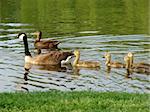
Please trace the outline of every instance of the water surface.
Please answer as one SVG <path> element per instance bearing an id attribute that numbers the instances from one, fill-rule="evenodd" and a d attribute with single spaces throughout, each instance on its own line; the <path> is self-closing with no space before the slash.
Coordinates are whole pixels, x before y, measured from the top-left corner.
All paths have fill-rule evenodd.
<path id="1" fill-rule="evenodd" d="M 85 90 L 100 91 L 115 91 L 130 92 L 147 93 L 150 91 L 149 80 L 149 76 L 145 74 L 133 73 L 129 76 L 125 69 L 117 69 L 113 68 L 109 71 L 105 65 L 105 59 L 102 58 L 105 52 L 109 51 L 112 55 L 112 60 L 123 62 L 123 57 L 130 51 L 135 54 L 135 62 L 149 62 L 149 43 L 148 20 L 148 0 L 140 0 L 136 1 L 132 0 L 113 0 L 108 2 L 107 0 L 67 0 L 61 1 L 49 0 L 45 1 L 35 0 L 0 0 L 0 92 L 8 91 L 6 92 L 21 91 L 44 91 L 48 90 L 75 91 Z M 81 59 L 84 60 L 99 61 L 101 65 L 100 69 L 95 69 L 73 68 L 70 66 L 64 66 L 60 68 L 54 68 L 47 66 L 32 66 L 28 72 L 24 70 L 24 49 L 23 42 L 16 37 L 19 32 L 26 32 L 28 36 L 29 47 L 32 55 L 36 55 L 34 52 L 34 47 L 33 43 L 35 38 L 29 34 L 37 30 L 42 30 L 44 38 L 49 38 L 56 39 L 62 43 L 58 46 L 62 50 L 69 50 L 80 49 L 81 53 Z"/>

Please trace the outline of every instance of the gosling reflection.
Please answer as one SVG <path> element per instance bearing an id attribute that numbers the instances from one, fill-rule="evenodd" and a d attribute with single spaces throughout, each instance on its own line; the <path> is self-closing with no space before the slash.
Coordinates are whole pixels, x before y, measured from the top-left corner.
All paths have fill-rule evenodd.
<path id="1" fill-rule="evenodd" d="M 80 71 L 83 70 L 90 70 L 99 71 L 100 69 L 100 67 L 93 68 L 89 68 L 79 67 L 75 66 L 74 68 L 73 66 L 73 75 L 79 76 L 80 74 L 81 76 Z"/>
<path id="2" fill-rule="evenodd" d="M 131 78 L 132 73 L 131 69 L 126 69 L 125 79 L 126 77 L 127 79 L 132 78 L 132 76 Z"/>
<path id="3" fill-rule="evenodd" d="M 111 71 L 111 67 L 107 66 L 106 68 L 106 72 L 109 74 Z"/>

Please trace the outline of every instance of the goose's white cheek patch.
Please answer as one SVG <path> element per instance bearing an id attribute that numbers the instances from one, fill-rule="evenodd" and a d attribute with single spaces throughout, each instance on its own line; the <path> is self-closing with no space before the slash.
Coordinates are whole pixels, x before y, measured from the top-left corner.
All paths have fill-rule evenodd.
<path id="1" fill-rule="evenodd" d="M 61 63 L 62 64 L 70 64 L 71 62 L 72 56 L 68 56 L 66 60 L 62 60 Z"/>
<path id="2" fill-rule="evenodd" d="M 19 37 L 19 39 L 23 40 L 23 38 L 25 35 L 26 34 L 21 34 Z"/>

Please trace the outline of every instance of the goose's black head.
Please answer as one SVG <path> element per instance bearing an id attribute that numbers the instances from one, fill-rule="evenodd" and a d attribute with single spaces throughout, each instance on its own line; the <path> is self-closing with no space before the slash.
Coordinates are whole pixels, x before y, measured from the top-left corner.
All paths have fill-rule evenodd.
<path id="1" fill-rule="evenodd" d="M 23 40 L 28 37 L 27 36 L 25 33 L 19 33 L 18 36 L 19 39 Z"/>

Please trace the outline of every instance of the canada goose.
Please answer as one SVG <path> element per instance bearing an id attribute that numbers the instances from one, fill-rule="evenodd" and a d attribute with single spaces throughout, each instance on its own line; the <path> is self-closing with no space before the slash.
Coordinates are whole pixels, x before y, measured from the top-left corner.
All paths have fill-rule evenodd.
<path id="1" fill-rule="evenodd" d="M 139 63 L 134 63 L 134 59 L 133 61 L 134 57 L 133 53 L 129 52 L 126 57 L 128 57 L 128 60 L 126 60 L 124 59 L 126 63 L 127 67 L 126 65 L 126 69 L 131 69 L 133 72 L 142 73 L 150 74 L 150 64 L 141 62 Z"/>
<path id="2" fill-rule="evenodd" d="M 85 61 L 80 61 L 80 51 L 78 50 L 74 50 L 75 59 L 73 63 L 73 66 L 76 67 L 82 67 L 91 68 L 100 67 L 100 63 L 99 62 Z"/>
<path id="3" fill-rule="evenodd" d="M 108 52 L 106 52 L 104 56 L 104 57 L 106 60 L 105 65 L 108 67 L 119 68 L 123 68 L 125 65 L 122 63 L 115 61 L 112 62 L 111 59 L 111 54 Z"/>
<path id="4" fill-rule="evenodd" d="M 37 31 L 37 32 L 31 34 L 36 35 L 36 39 L 34 43 L 35 48 L 40 49 L 55 49 L 59 48 L 57 47 L 60 42 L 55 40 L 41 40 L 42 34 L 42 32 L 41 31 Z"/>
<path id="5" fill-rule="evenodd" d="M 68 52 L 54 51 L 50 51 L 49 53 L 45 54 L 41 54 L 34 57 L 32 57 L 29 51 L 27 37 L 28 36 L 24 33 L 20 33 L 19 32 L 18 37 L 24 41 L 25 55 L 25 62 L 27 63 L 36 64 L 45 65 L 43 64 L 57 65 L 63 63 L 61 62 L 66 62 L 65 60 L 69 61 L 68 60 L 73 56 L 73 53 L 72 52 Z"/>

